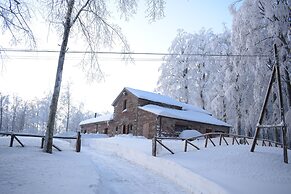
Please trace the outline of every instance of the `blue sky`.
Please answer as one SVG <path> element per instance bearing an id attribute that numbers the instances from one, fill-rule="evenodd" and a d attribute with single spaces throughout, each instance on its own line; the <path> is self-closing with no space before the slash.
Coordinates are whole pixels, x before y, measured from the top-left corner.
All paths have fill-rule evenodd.
<path id="1" fill-rule="evenodd" d="M 166 17 L 153 23 L 149 23 L 144 13 L 144 5 L 140 5 L 137 15 L 128 22 L 121 22 L 121 26 L 131 45 L 134 50 L 138 51 L 137 48 L 143 51 L 146 49 L 146 51 L 165 52 L 170 45 L 172 40 L 174 39 L 177 33 L 177 29 L 183 29 L 188 32 L 197 32 L 203 28 L 209 29 L 210 28 L 215 32 L 222 32 L 224 22 L 227 27 L 231 28 L 231 22 L 232 18 L 228 10 L 229 5 L 235 0 L 172 0 L 166 3 L 165 16 Z"/>
<path id="2" fill-rule="evenodd" d="M 203 28 L 211 28 L 215 32 L 222 32 L 224 22 L 227 27 L 231 28 L 231 16 L 228 10 L 228 6 L 235 0 L 171 0 L 166 3 L 165 18 L 150 24 L 145 17 L 144 6 L 139 4 L 138 14 L 128 21 L 130 22 L 120 21 L 116 15 L 114 21 L 119 24 L 131 47 L 132 51 L 137 52 L 166 52 L 177 33 L 177 29 L 183 29 L 188 32 L 196 32 Z M 75 58 L 68 55 L 65 63 L 63 79 L 63 83 L 69 81 L 73 83 L 73 99 L 78 103 L 83 101 L 86 109 L 96 112 L 112 111 L 111 103 L 124 87 L 131 87 L 144 90 L 152 91 L 156 88 L 159 75 L 158 69 L 161 63 L 160 61 L 136 61 L 135 64 L 129 64 L 116 60 L 101 61 L 101 68 L 106 77 L 101 83 L 88 83 L 84 75 L 78 66 L 80 57 Z M 0 74 L 0 92 L 19 95 L 26 99 L 32 99 L 35 97 L 41 97 L 48 91 L 53 89 L 54 79 L 57 62 L 57 54 L 50 57 L 39 54 L 34 55 L 30 54 L 29 60 L 23 57 L 15 58 L 15 54 L 7 53 L 10 59 L 3 61 L 5 66 L 4 70 Z M 58 49 L 58 41 L 55 34 L 50 34 L 49 38 L 43 36 L 43 29 L 38 27 L 39 48 L 45 49 L 49 47 L 51 49 Z M 78 48 L 78 41 L 74 40 L 69 40 L 69 48 Z M 112 49 L 118 51 L 118 47 Z M 140 0 L 139 3 L 144 2 Z"/>

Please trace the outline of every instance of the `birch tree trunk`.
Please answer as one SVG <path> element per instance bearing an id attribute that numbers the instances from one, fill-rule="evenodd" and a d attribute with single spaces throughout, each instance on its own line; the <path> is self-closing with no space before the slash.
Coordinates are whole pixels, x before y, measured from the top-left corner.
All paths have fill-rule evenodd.
<path id="1" fill-rule="evenodd" d="M 55 118 L 57 110 L 58 100 L 60 92 L 61 86 L 63 69 L 67 47 L 71 26 L 71 18 L 75 0 L 71 0 L 69 1 L 68 2 L 68 9 L 66 15 L 64 26 L 64 31 L 63 38 L 59 55 L 57 73 L 56 72 L 55 84 L 52 98 L 50 108 L 49 117 L 47 125 L 46 133 L 45 138 L 44 152 L 51 153 L 52 153 L 53 140 L 53 136 L 55 123 Z"/>

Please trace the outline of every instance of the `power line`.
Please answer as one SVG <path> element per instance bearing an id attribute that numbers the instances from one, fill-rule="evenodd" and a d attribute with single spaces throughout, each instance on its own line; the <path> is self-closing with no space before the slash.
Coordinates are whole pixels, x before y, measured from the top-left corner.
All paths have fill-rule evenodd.
<path id="1" fill-rule="evenodd" d="M 72 54 L 99 54 L 126 55 L 143 55 L 162 56 L 191 56 L 210 57 L 249 57 L 249 58 L 253 57 L 257 58 L 257 57 L 261 58 L 270 57 L 269 55 L 249 54 L 215 54 L 207 53 L 209 54 L 199 53 L 182 53 L 184 54 L 178 53 L 172 53 L 152 52 L 128 52 L 108 51 L 77 51 L 79 50 L 71 51 L 69 50 L 65 53 Z M 45 50 L 27 49 L 18 49 L 2 48 L 1 50 L 0 48 L 0 52 L 10 52 L 29 53 L 58 53 L 61 51 L 55 50 L 49 50 L 43 49 Z"/>
<path id="2" fill-rule="evenodd" d="M 32 55 L 10 55 L 6 57 L 5 58 L 5 59 L 10 60 L 56 60 L 56 56 L 42 55 L 43 56 L 36 55 L 38 56 Z M 137 61 L 158 62 L 163 62 L 168 61 L 170 60 L 159 56 L 131 56 L 131 59 L 133 59 L 133 61 Z M 99 56 L 98 59 L 100 61 L 126 61 L 129 60 L 121 56 L 120 57 L 116 56 L 110 56 L 106 55 L 108 56 Z M 66 57 L 66 60 L 82 60 L 85 58 L 82 56 L 72 56 L 72 55 Z M 186 62 L 195 62 L 198 61 L 193 58 L 191 58 L 186 60 L 188 61 Z M 178 58 L 173 58 L 169 61 L 180 61 L 180 59 Z M 224 61 L 227 59 L 223 58 L 220 58 L 215 61 Z"/>

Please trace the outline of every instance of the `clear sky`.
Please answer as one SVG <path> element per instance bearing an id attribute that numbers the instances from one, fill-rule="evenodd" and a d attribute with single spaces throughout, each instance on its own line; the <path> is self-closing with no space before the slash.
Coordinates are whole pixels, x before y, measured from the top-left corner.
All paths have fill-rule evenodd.
<path id="1" fill-rule="evenodd" d="M 224 22 L 227 27 L 231 28 L 231 16 L 228 10 L 228 6 L 235 0 L 170 0 L 166 2 L 165 18 L 150 24 L 145 17 L 143 2 L 144 1 L 140 0 L 138 13 L 127 22 L 115 17 L 114 20 L 121 28 L 129 43 L 133 52 L 166 52 L 177 33 L 177 29 L 183 29 L 188 32 L 196 32 L 203 28 L 211 28 L 216 32 L 222 32 Z M 73 98 L 76 103 L 83 102 L 86 109 L 99 113 L 113 110 L 111 104 L 120 91 L 125 87 L 131 87 L 148 91 L 152 91 L 156 88 L 159 75 L 158 69 L 162 61 L 154 60 L 152 56 L 141 56 L 133 63 L 126 64 L 119 60 L 120 56 L 100 56 L 101 68 L 106 78 L 99 83 L 95 82 L 90 83 L 86 80 L 86 76 L 78 65 L 83 56 L 70 54 L 66 57 L 63 80 L 63 84 L 69 81 L 72 83 Z M 26 99 L 32 99 L 36 97 L 43 97 L 46 92 L 53 90 L 58 54 L 53 54 L 13 53 L 7 52 L 2 62 L 4 65 L 0 74 L 0 92 L 7 94 L 16 94 Z M 34 26 L 38 39 L 38 49 L 54 49 L 58 50 L 58 42 L 55 34 L 45 35 L 44 30 L 46 26 L 44 23 Z M 69 40 L 69 48 L 78 48 L 79 40 Z M 15 48 L 4 41 L 0 39 L 0 44 L 4 47 Z"/>

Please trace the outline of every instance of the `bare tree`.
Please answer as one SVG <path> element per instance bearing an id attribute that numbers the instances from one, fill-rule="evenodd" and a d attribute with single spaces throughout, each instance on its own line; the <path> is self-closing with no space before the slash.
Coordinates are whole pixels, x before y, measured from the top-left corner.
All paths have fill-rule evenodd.
<path id="1" fill-rule="evenodd" d="M 66 101 L 66 132 L 68 131 L 69 127 L 70 118 L 71 114 L 71 89 L 69 83 L 66 88 L 65 95 L 66 99 L 65 103 Z"/>
<path id="2" fill-rule="evenodd" d="M 52 153 L 53 137 L 58 101 L 61 87 L 63 68 L 70 34 L 75 31 L 87 44 L 89 53 L 84 58 L 86 63 L 83 63 L 88 72 L 95 77 L 99 77 L 100 70 L 96 51 L 98 51 L 101 46 L 111 46 L 114 44 L 114 40 L 119 39 L 123 44 L 123 49 L 129 50 L 125 37 L 123 36 L 119 27 L 109 22 L 110 14 L 108 10 L 108 5 L 109 1 L 101 0 L 81 0 L 77 1 L 73 0 L 52 0 L 45 4 L 50 7 L 49 18 L 50 22 L 58 28 L 61 26 L 62 41 L 59 56 L 54 89 L 51 103 L 49 116 L 46 133 L 44 151 L 48 153 Z M 128 16 L 134 14 L 138 5 L 135 0 L 118 0 L 118 10 L 120 10 L 123 15 Z M 147 0 L 148 4 L 153 7 L 149 10 L 149 17 L 154 20 L 164 14 L 162 11 L 164 4 L 164 0 Z"/>
<path id="3" fill-rule="evenodd" d="M 3 118 L 4 110 L 5 106 L 7 106 L 8 100 L 8 96 L 2 95 L 0 92 L 0 131 L 2 131 L 3 122 Z"/>
<path id="4" fill-rule="evenodd" d="M 61 92 L 60 106 L 58 108 L 58 112 L 57 114 L 62 118 L 61 121 L 63 125 L 66 132 L 69 131 L 69 125 L 71 120 L 72 112 L 72 92 L 71 90 L 72 84 L 71 82 L 67 82 L 64 88 L 63 87 L 63 92 Z"/>
<path id="5" fill-rule="evenodd" d="M 20 115 L 18 127 L 18 131 L 23 131 L 25 128 L 27 118 L 25 117 L 27 117 L 28 107 L 28 103 L 25 101 L 24 101 L 21 108 L 21 112 L 19 113 Z"/>
<path id="6" fill-rule="evenodd" d="M 30 27 L 29 26 L 28 22 L 30 21 L 31 15 L 30 10 L 26 2 L 28 1 L 20 0 L 3 0 L 1 1 L 0 2 L 0 26 L 3 31 L 7 31 L 10 33 L 12 42 L 16 44 L 17 43 L 21 41 L 29 41 L 34 47 L 36 42 L 34 36 Z"/>
<path id="7" fill-rule="evenodd" d="M 17 131 L 16 126 L 16 124 L 17 120 L 16 122 L 19 107 L 21 102 L 21 99 L 17 96 L 13 96 L 12 111 L 12 118 L 11 131 Z"/>

